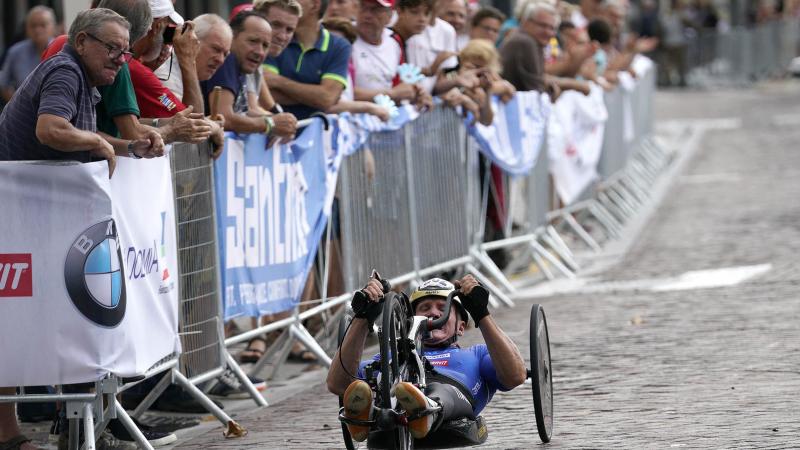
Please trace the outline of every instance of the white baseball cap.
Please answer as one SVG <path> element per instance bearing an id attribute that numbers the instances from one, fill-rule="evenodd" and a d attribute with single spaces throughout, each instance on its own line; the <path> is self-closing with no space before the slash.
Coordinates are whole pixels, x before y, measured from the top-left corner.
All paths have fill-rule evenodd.
<path id="1" fill-rule="evenodd" d="M 152 15 L 154 19 L 165 17 L 169 17 L 176 25 L 182 25 L 184 21 L 183 17 L 175 11 L 173 4 L 171 0 L 149 0 Z"/>

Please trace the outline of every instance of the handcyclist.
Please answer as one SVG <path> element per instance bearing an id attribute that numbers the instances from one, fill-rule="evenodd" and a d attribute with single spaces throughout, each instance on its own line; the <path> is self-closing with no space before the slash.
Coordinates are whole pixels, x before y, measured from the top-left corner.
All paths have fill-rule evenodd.
<path id="1" fill-rule="evenodd" d="M 463 296 L 461 301 L 454 297 L 449 319 L 441 329 L 431 331 L 423 342 L 422 355 L 433 365 L 433 372 L 426 374 L 428 382 L 424 392 L 411 383 L 401 382 L 394 386 L 394 395 L 407 416 L 419 417 L 408 422 L 409 431 L 414 438 L 421 439 L 445 422 L 464 417 L 474 420 L 498 390 L 507 391 L 523 383 L 527 376 L 524 361 L 517 347 L 492 318 L 488 310 L 489 292 L 468 274 L 458 282 Z M 343 396 L 345 418 L 368 420 L 372 409 L 372 390 L 363 379 L 366 365 L 378 359 L 379 355 L 368 361 L 360 361 L 368 331 L 381 310 L 379 302 L 383 295 L 382 285 L 377 279 L 371 279 L 364 289 L 356 292 L 351 303 L 355 316 L 328 373 L 327 386 L 332 393 Z M 416 314 L 436 319 L 442 315 L 448 294 L 456 288 L 452 283 L 438 278 L 433 278 L 422 283 L 411 295 L 410 302 Z M 458 338 L 463 334 L 471 316 L 486 343 L 465 348 L 459 347 Z M 370 427 L 348 424 L 350 434 L 354 441 L 364 441 L 368 436 Z"/>

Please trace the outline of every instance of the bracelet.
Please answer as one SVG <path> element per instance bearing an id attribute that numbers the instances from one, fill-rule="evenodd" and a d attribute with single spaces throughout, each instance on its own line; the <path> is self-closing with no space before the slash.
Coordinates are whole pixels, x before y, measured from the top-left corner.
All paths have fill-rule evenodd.
<path id="1" fill-rule="evenodd" d="M 275 126 L 274 121 L 271 116 L 265 115 L 263 117 L 265 124 L 265 130 L 264 134 L 269 135 L 272 130 Z"/>
<path id="2" fill-rule="evenodd" d="M 135 154 L 133 150 L 133 145 L 134 141 L 132 140 L 127 143 L 128 156 L 134 159 L 142 159 L 142 157 Z"/>

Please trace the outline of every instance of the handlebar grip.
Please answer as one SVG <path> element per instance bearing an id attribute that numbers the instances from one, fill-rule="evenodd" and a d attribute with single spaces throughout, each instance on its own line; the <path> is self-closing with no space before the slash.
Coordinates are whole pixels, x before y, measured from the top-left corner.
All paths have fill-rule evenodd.
<path id="1" fill-rule="evenodd" d="M 445 324 L 449 318 L 452 305 L 452 301 L 454 297 L 461 294 L 461 291 L 455 290 L 449 294 L 446 300 L 445 307 L 442 316 L 436 319 L 427 319 L 427 331 L 440 328 Z"/>
<path id="2" fill-rule="evenodd" d="M 378 272 L 374 269 L 373 268 L 371 276 L 374 280 L 375 279 L 381 283 L 383 293 L 386 294 L 390 292 L 392 288 L 392 287 L 391 283 L 387 280 L 383 279 Z"/>

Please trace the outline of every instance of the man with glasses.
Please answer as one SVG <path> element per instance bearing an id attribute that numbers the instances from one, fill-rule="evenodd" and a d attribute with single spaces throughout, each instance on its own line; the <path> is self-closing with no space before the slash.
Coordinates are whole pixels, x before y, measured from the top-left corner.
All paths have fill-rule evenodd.
<path id="1" fill-rule="evenodd" d="M 0 160 L 68 160 L 87 162 L 97 158 L 107 160 L 110 176 L 115 166 L 116 156 L 153 157 L 163 155 L 163 148 L 155 148 L 151 140 L 123 140 L 97 133 L 95 107 L 100 97 L 96 88 L 113 82 L 124 62 L 129 42 L 129 24 L 122 16 L 108 9 L 99 8 L 79 13 L 72 24 L 63 51 L 43 62 L 24 80 L 10 102 L 0 115 Z M 1 404 L 0 409 L 0 448 L 34 449 L 29 439 L 22 435 L 16 422 L 14 404 Z M 113 438 L 105 434 L 99 437 L 98 447 L 135 448 L 134 443 L 123 447 L 109 444 Z M 1 388 L 0 395 L 14 394 L 14 388 Z"/>
<path id="2" fill-rule="evenodd" d="M 506 19 L 506 16 L 496 8 L 488 6 L 482 8 L 476 12 L 471 21 L 470 34 L 470 39 L 483 39 L 488 40 L 493 43 L 497 41 L 503 23 Z"/>
<path id="3" fill-rule="evenodd" d="M 561 91 L 565 89 L 576 89 L 587 95 L 591 89 L 588 83 L 572 79 L 555 77 L 545 73 L 544 50 L 554 36 L 559 23 L 559 17 L 554 7 L 546 3 L 537 2 L 527 4 L 520 16 L 519 29 L 506 39 L 500 50 L 503 69 L 503 77 L 510 82 L 519 91 L 544 91 L 549 92 L 553 101 L 557 98 Z"/>

